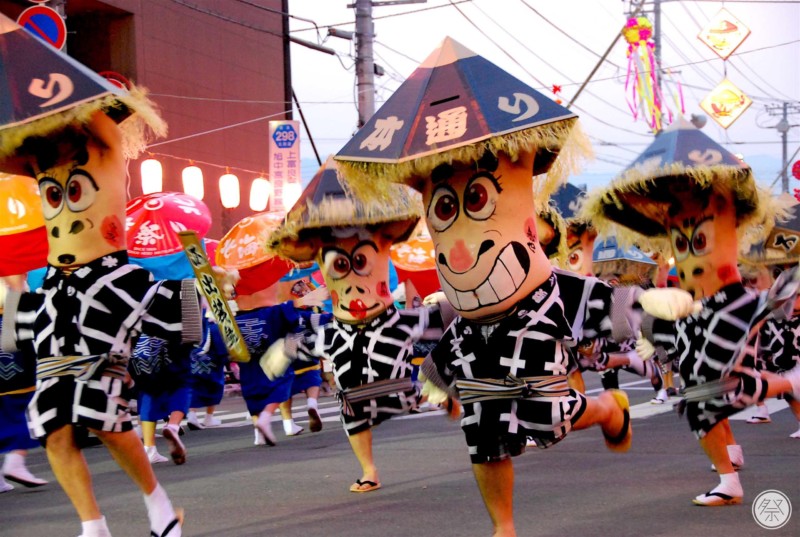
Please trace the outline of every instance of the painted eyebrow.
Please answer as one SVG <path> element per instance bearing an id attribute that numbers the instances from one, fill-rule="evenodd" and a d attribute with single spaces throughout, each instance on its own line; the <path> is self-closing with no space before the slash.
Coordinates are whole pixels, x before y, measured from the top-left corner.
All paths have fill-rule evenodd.
<path id="1" fill-rule="evenodd" d="M 363 246 L 368 246 L 372 247 L 375 251 L 377 254 L 378 250 L 377 244 L 374 241 L 368 240 L 358 242 L 355 247 L 351 251 L 354 252 Z"/>
<path id="2" fill-rule="evenodd" d="M 70 171 L 67 182 L 75 175 L 80 175 L 88 178 L 95 190 L 99 191 L 100 189 L 91 174 L 87 171 L 80 168 L 76 168 Z"/>

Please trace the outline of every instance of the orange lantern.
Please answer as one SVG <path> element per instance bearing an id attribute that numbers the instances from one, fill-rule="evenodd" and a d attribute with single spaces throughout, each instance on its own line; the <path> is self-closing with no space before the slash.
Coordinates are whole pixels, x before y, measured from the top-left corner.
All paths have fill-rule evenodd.
<path id="1" fill-rule="evenodd" d="M 241 278 L 236 287 L 237 294 L 248 295 L 264 289 L 275 283 L 289 271 L 294 264 L 265 251 L 268 238 L 283 220 L 283 213 L 263 212 L 245 218 L 233 226 L 220 241 L 215 254 L 217 265 L 227 270 L 238 270 Z"/>
<path id="2" fill-rule="evenodd" d="M 0 174 L 0 276 L 23 274 L 34 269 L 44 267 L 47 263 L 48 246 L 38 186 L 33 178 L 11 175 Z"/>

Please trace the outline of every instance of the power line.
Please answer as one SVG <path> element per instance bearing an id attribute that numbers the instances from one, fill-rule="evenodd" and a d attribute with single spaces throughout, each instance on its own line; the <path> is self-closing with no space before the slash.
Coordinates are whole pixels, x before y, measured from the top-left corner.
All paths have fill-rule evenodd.
<path id="1" fill-rule="evenodd" d="M 520 2 L 559 32 L 585 50 L 597 57 L 602 59 L 602 56 L 576 39 L 569 33 L 565 31 L 542 14 L 536 9 L 524 0 L 520 0 Z M 622 67 L 607 59 L 603 60 L 618 69 Z"/>
<path id="2" fill-rule="evenodd" d="M 190 9 L 216 18 L 244 27 L 270 35 L 284 39 L 284 34 L 273 32 L 265 28 L 252 25 L 229 17 L 213 11 L 207 10 L 196 5 L 186 2 L 183 0 L 172 0 L 172 2 Z"/>
<path id="3" fill-rule="evenodd" d="M 477 25 L 459 8 L 454 5 L 455 9 L 483 35 L 493 44 L 510 58 L 518 66 L 527 74 L 538 83 L 546 88 L 548 92 L 550 88 L 526 69 L 521 63 L 490 37 Z M 485 17 L 491 21 L 535 57 L 566 79 L 572 81 L 567 75 L 538 55 L 493 19 L 476 4 L 473 6 L 480 11 Z M 637 135 L 648 136 L 646 135 L 605 122 L 583 108 L 578 108 L 586 115 L 613 128 L 614 128 Z M 590 92 L 587 92 L 601 102 L 614 109 L 627 115 L 627 111 L 616 106 Z"/>

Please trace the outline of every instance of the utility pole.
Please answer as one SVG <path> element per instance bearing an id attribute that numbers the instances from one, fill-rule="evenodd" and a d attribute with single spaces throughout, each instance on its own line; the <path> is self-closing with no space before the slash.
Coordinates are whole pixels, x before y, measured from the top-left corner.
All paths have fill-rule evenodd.
<path id="1" fill-rule="evenodd" d="M 800 102 L 784 102 L 778 105 L 767 106 L 766 109 L 770 116 L 781 116 L 780 120 L 774 127 L 781 135 L 782 147 L 781 192 L 789 193 L 789 179 L 787 170 L 789 162 L 787 162 L 788 154 L 788 133 L 791 127 L 795 127 L 800 125 L 789 123 L 789 115 L 800 113 Z"/>
<path id="2" fill-rule="evenodd" d="M 428 0 L 386 0 L 382 1 L 364 0 L 356 0 L 354 4 L 348 4 L 347 8 L 355 8 L 356 12 L 355 30 L 356 44 L 356 59 L 355 63 L 357 80 L 358 106 L 359 115 L 358 128 L 362 127 L 372 116 L 375 110 L 375 91 L 374 76 L 383 74 L 382 68 L 376 69 L 373 54 L 373 45 L 375 36 L 372 15 L 372 8 L 377 7 L 424 3 Z"/>
<path id="3" fill-rule="evenodd" d="M 356 64 L 358 107 L 359 116 L 358 127 L 362 127 L 371 117 L 375 110 L 374 60 L 373 56 L 374 26 L 372 18 L 372 0 L 356 0 L 355 6 L 356 12 Z"/>

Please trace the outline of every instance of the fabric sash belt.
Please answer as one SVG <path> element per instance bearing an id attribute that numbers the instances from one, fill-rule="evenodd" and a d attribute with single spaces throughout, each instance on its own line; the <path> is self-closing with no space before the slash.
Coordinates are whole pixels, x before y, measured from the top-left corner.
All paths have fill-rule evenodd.
<path id="1" fill-rule="evenodd" d="M 118 378 L 124 378 L 127 372 L 128 356 L 116 354 L 103 354 L 101 355 L 39 358 L 37 362 L 37 380 L 44 380 L 52 377 L 72 375 L 81 380 L 87 380 L 100 373 L 105 376 L 110 376 Z"/>
<path id="2" fill-rule="evenodd" d="M 570 391 L 566 375 L 540 376 L 519 378 L 513 375 L 509 375 L 502 379 L 481 378 L 471 379 L 457 379 L 456 384 L 461 402 L 465 404 L 498 399 L 519 399 L 535 397 L 560 397 L 569 395 Z"/>
<path id="3" fill-rule="evenodd" d="M 388 379 L 365 384 L 354 388 L 350 388 L 337 392 L 337 398 L 342 406 L 344 415 L 353 416 L 354 414 L 351 404 L 380 397 L 408 391 L 414 389 L 413 381 L 410 377 L 395 379 Z"/>
<path id="4" fill-rule="evenodd" d="M 740 381 L 737 377 L 728 377 L 723 379 L 712 381 L 686 388 L 683 394 L 683 398 L 675 404 L 675 408 L 679 415 L 683 415 L 687 404 L 691 402 L 700 402 L 718 398 L 736 390 Z"/>

